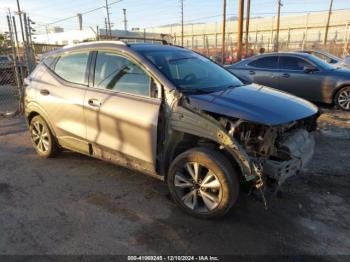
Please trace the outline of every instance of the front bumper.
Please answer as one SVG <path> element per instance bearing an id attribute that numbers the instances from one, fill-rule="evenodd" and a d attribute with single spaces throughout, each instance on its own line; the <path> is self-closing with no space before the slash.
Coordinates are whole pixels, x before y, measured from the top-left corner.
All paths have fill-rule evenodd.
<path id="1" fill-rule="evenodd" d="M 309 163 L 312 158 L 314 153 L 315 141 L 314 136 L 306 130 L 302 129 L 296 129 L 289 134 L 280 144 L 278 151 L 279 151 L 282 156 L 282 153 L 285 159 L 287 155 L 289 157 L 286 159 L 276 160 L 269 159 L 264 163 L 263 170 L 263 174 L 278 181 L 279 186 L 288 178 L 298 173 Z"/>

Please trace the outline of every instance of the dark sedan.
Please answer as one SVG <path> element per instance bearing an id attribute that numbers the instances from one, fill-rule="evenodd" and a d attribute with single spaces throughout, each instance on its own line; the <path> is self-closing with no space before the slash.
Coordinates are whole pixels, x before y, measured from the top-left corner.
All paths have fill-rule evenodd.
<path id="1" fill-rule="evenodd" d="M 228 67 L 228 69 L 244 82 L 251 82 L 271 87 L 288 92 L 303 98 L 316 102 L 331 104 L 335 104 L 344 110 L 350 111 L 350 70 L 346 69 L 335 68 L 318 58 L 309 54 L 303 53 L 270 53 L 252 57 Z"/>

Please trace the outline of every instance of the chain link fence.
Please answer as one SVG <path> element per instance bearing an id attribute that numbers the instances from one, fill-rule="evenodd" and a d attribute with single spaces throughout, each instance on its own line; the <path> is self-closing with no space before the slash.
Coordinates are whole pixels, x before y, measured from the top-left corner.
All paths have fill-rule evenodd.
<path id="1" fill-rule="evenodd" d="M 20 112 L 21 106 L 20 107 L 21 96 L 21 92 L 20 88 L 23 78 L 20 73 L 25 69 L 21 66 L 16 66 L 13 61 L 9 61 L 5 63 L 0 63 L 0 116 L 4 116 L 13 115 Z"/>

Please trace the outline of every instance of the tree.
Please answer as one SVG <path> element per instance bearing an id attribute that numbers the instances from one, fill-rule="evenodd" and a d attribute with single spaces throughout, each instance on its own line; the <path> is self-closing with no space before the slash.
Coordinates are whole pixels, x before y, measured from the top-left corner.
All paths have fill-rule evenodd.
<path id="1" fill-rule="evenodd" d="M 0 33 L 0 53 L 2 53 L 4 51 L 5 37 L 4 35 Z"/>

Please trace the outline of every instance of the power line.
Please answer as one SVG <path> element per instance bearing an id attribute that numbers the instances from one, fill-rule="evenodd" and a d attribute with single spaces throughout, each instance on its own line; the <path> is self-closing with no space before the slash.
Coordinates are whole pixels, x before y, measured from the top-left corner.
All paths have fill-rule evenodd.
<path id="1" fill-rule="evenodd" d="M 124 0 L 118 0 L 96 8 L 90 10 L 84 11 L 86 12 L 81 12 L 82 15 L 84 15 L 100 10 L 113 5 L 119 3 L 123 1 Z M 66 21 L 71 19 L 76 18 L 76 15 L 75 15 L 59 19 L 55 21 L 48 23 L 45 24 L 45 26 L 51 25 Z"/>

